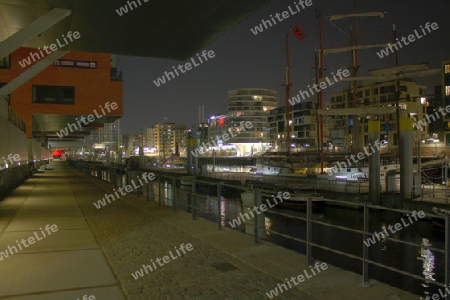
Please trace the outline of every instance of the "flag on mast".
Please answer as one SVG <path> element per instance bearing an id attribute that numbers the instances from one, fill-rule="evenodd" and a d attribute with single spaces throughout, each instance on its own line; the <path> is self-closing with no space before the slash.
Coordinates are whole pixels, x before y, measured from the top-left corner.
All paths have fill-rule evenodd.
<path id="1" fill-rule="evenodd" d="M 306 36 L 305 32 L 300 28 L 298 24 L 295 24 L 291 32 L 294 36 L 296 36 L 299 41 L 302 41 Z"/>

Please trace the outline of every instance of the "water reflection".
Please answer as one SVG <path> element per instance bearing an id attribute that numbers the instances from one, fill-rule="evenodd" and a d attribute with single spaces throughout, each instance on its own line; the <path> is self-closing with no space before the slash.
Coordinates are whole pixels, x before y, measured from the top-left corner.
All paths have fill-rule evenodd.
<path id="1" fill-rule="evenodd" d="M 174 195 L 174 190 L 172 187 L 172 183 L 171 185 L 168 181 L 164 181 L 162 191 L 162 199 L 160 200 L 162 205 L 165 205 L 172 206 Z M 158 184 L 163 184 L 161 183 L 160 183 Z"/>
<path id="2" fill-rule="evenodd" d="M 266 216 L 265 218 L 265 222 L 266 234 L 267 236 L 271 236 L 271 234 L 269 230 L 271 230 L 273 223 L 272 219 Z"/>
<path id="3" fill-rule="evenodd" d="M 226 198 L 222 196 L 221 195 L 220 206 L 221 204 L 220 209 L 221 226 L 225 227 L 226 213 Z"/>
<path id="4" fill-rule="evenodd" d="M 387 238 L 389 235 L 389 233 L 387 231 L 387 227 L 385 223 L 383 223 L 381 227 L 382 230 L 380 234 L 381 235 L 380 244 L 380 250 L 384 251 L 387 250 Z"/>
<path id="5" fill-rule="evenodd" d="M 431 250 L 430 249 L 424 247 L 428 247 L 432 246 L 432 244 L 430 244 L 429 240 L 425 238 L 422 238 L 422 242 L 421 244 L 423 247 L 421 247 L 420 252 L 420 257 L 417 257 L 417 260 L 422 260 L 422 267 L 423 269 L 422 274 L 424 275 L 425 281 L 422 285 L 425 288 L 424 293 L 425 297 L 430 295 L 430 293 L 427 288 L 429 288 L 429 283 L 434 281 L 437 280 L 433 277 L 436 275 L 434 271 L 435 269 L 435 257 Z"/>

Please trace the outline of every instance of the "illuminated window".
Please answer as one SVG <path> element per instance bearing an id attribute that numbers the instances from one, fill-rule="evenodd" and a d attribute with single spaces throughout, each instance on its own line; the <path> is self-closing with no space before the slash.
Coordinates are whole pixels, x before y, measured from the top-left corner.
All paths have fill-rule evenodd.
<path id="1" fill-rule="evenodd" d="M 445 65 L 445 73 L 450 73 L 450 65 Z"/>
<path id="2" fill-rule="evenodd" d="M 65 60 L 58 60 L 53 63 L 54 66 L 71 67 L 78 68 L 82 68 L 95 69 L 97 68 L 97 62 L 89 61 L 85 61 Z"/>

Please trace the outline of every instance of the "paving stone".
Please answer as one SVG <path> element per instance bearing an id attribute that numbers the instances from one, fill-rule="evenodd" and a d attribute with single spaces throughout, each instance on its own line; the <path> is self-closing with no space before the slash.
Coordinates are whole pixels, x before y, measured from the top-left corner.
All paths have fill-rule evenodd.
<path id="1" fill-rule="evenodd" d="M 137 207 L 124 200 L 129 196 L 117 200 L 99 209 L 94 208 L 93 202 L 102 198 L 105 193 L 111 193 L 112 186 L 93 179 L 81 176 L 73 180 L 77 183 L 88 182 L 95 185 L 98 189 L 90 190 L 82 189 L 74 191 L 74 195 L 82 209 L 100 246 L 103 250 L 114 271 L 130 298 L 134 300 L 143 299 L 260 299 L 268 298 L 265 294 L 269 289 L 275 287 L 280 281 L 249 266 L 223 252 L 212 247 L 147 214 Z M 189 243 L 193 244 L 193 250 L 161 266 L 156 263 L 156 259 L 168 256 L 170 250 L 176 256 L 174 247 L 178 248 L 183 243 Z M 135 281 L 131 276 L 131 272 L 135 272 L 145 265 L 150 265 L 152 259 L 158 268 Z M 283 293 L 283 296 L 292 299 L 312 299 L 304 293 L 295 289 Z M 213 266 L 218 264 L 226 264 L 222 271 Z M 231 270 L 230 266 L 236 269 Z"/>

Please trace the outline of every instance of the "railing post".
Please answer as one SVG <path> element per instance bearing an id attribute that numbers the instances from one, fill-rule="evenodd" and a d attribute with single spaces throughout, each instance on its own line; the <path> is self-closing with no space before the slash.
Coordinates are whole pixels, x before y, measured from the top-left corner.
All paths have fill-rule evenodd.
<path id="1" fill-rule="evenodd" d="M 150 184 L 152 183 L 148 182 L 147 181 L 146 187 L 147 191 L 146 198 L 147 201 L 150 201 Z M 122 181 L 122 178 L 121 179 Z"/>
<path id="2" fill-rule="evenodd" d="M 193 201 L 192 202 L 192 219 L 195 220 L 196 220 L 196 194 L 195 196 L 196 190 L 196 182 L 194 181 L 192 181 L 192 186 L 191 190 L 192 194 L 191 193 Z"/>
<path id="3" fill-rule="evenodd" d="M 307 198 L 307 219 L 306 230 L 307 228 L 306 237 L 306 253 L 308 266 L 312 264 L 312 248 L 311 244 L 312 240 L 312 225 L 311 221 L 312 213 L 312 200 L 310 195 L 308 195 Z"/>
<path id="4" fill-rule="evenodd" d="M 161 178 L 159 178 L 158 183 L 158 203 L 160 207 L 161 204 Z"/>
<path id="5" fill-rule="evenodd" d="M 256 245 L 259 241 L 258 232 L 258 225 L 259 227 L 258 221 L 258 217 L 256 214 L 254 218 L 253 217 L 254 223 L 254 241 Z M 259 207 L 259 206 L 261 202 L 261 190 L 259 189 L 255 189 L 254 192 L 254 207 Z"/>
<path id="6" fill-rule="evenodd" d="M 217 201 L 218 209 L 217 207 L 218 217 L 218 229 L 220 230 L 222 229 L 221 224 L 221 183 L 218 183 L 217 186 Z"/>
<path id="7" fill-rule="evenodd" d="M 173 178 L 172 181 L 172 190 L 173 206 L 173 212 L 176 212 L 176 178 Z"/>
<path id="8" fill-rule="evenodd" d="M 450 216 L 446 214 L 445 223 L 445 284 L 448 288 L 449 287 L 450 281 Z"/>
<path id="9" fill-rule="evenodd" d="M 422 190 L 421 197 L 421 201 L 423 201 L 424 189 L 424 185 L 422 185 Z"/>
<path id="10" fill-rule="evenodd" d="M 369 258 L 369 249 L 363 242 L 363 286 L 368 288 L 369 284 L 369 264 L 367 261 Z M 366 205 L 364 205 L 364 219 L 363 232 L 364 230 L 363 237 L 363 241 L 366 241 L 369 236 L 367 234 L 369 230 L 369 207 Z"/>

